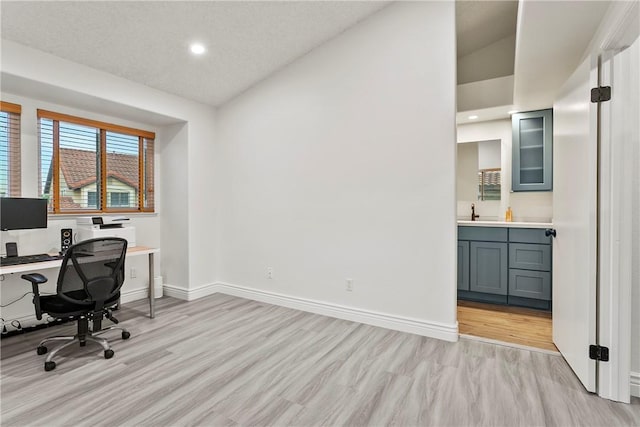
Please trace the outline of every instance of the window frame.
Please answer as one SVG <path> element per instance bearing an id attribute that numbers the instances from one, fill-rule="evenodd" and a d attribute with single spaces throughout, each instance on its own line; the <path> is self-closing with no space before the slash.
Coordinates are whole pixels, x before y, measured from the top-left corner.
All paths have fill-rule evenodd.
<path id="1" fill-rule="evenodd" d="M 151 206 L 145 207 L 145 199 L 147 180 L 147 175 L 151 173 L 152 191 L 155 192 L 155 161 L 151 162 L 151 170 L 146 170 L 144 162 L 146 141 L 150 141 L 152 145 L 150 150 L 153 157 L 155 153 L 155 132 L 148 131 L 124 126 L 50 111 L 38 108 L 37 113 L 38 126 L 43 118 L 53 121 L 52 168 L 53 172 L 51 193 L 53 197 L 52 210 L 48 211 L 50 215 L 70 215 L 104 213 L 155 213 L 155 195 Z M 96 177 L 96 183 L 99 183 L 97 194 L 98 209 L 60 209 L 60 155 L 59 126 L 60 122 L 68 123 L 92 127 L 98 130 L 100 135 L 99 160 L 99 177 Z M 107 198 L 107 152 L 106 148 L 107 140 L 106 135 L 108 131 L 135 136 L 138 140 L 138 206 L 133 208 L 115 207 L 110 207 Z M 39 135 L 38 140 L 39 147 L 41 147 L 41 138 Z M 39 171 L 42 166 L 40 157 L 39 159 Z"/>
<path id="2" fill-rule="evenodd" d="M 8 130 L 7 151 L 7 195 L 3 197 L 22 197 L 22 180 L 21 157 L 21 119 L 22 105 L 4 101 L 0 101 L 0 111 L 9 115 L 8 120 L 9 127 L 12 120 L 16 120 L 18 129 L 16 134 Z M 11 170 L 15 168 L 17 170 Z"/>
<path id="3" fill-rule="evenodd" d="M 112 191 L 108 193 L 109 195 L 109 204 L 113 207 L 117 207 L 128 206 L 129 204 L 129 198 L 130 192 Z M 122 200 L 123 196 L 126 196 L 126 204 L 123 204 Z M 114 205 L 114 195 L 117 200 L 118 198 L 118 203 Z"/>

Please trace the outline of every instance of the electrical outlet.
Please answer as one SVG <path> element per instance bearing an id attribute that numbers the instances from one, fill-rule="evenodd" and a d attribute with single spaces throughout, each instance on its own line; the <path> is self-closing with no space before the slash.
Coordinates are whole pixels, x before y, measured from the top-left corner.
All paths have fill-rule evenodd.
<path id="1" fill-rule="evenodd" d="M 346 279 L 346 288 L 345 286 L 346 291 L 351 292 L 353 291 L 353 279 Z"/>
<path id="2" fill-rule="evenodd" d="M 272 267 L 268 267 L 267 270 L 267 278 L 269 279 L 273 279 L 273 269 Z"/>
<path id="3" fill-rule="evenodd" d="M 130 277 L 132 278 L 136 278 L 137 276 L 137 272 L 135 268 L 131 268 L 130 271 Z"/>

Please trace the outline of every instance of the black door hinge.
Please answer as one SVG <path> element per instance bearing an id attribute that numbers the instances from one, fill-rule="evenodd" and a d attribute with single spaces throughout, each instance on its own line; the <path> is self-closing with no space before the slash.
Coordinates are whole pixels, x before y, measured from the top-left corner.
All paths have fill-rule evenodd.
<path id="1" fill-rule="evenodd" d="M 589 345 L 589 358 L 593 360 L 606 362 L 609 361 L 609 349 L 606 347 L 594 345 Z"/>
<path id="2" fill-rule="evenodd" d="M 603 87 L 598 87 L 591 89 L 591 103 L 597 103 L 611 100 L 611 86 L 601 86 Z"/>

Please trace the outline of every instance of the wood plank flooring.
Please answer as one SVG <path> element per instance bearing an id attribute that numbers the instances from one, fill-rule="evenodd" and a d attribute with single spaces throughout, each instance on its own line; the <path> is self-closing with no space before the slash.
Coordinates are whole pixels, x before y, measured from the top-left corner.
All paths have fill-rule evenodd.
<path id="1" fill-rule="evenodd" d="M 501 426 L 640 425 L 640 400 L 635 398 L 632 405 L 614 403 L 585 392 L 561 357 L 463 339 L 454 343 L 378 328 L 229 296 L 218 294 L 190 302 L 167 298 L 158 299 L 156 320 L 147 318 L 144 300 L 124 305 L 117 317 L 133 333 L 130 340 L 113 339 L 114 359 L 105 360 L 99 347 L 72 348 L 57 358 L 58 367 L 53 372 L 43 372 L 43 356 L 36 355 L 35 347 L 42 337 L 74 331 L 73 326 L 60 326 L 6 339 L 1 341 L 1 425 L 6 426 L 231 426 L 235 425 L 356 426 L 449 426 L 488 425 Z"/>
<path id="2" fill-rule="evenodd" d="M 458 312 L 459 333 L 470 335 L 553 351 L 558 351 L 552 341 L 552 322 L 551 313 L 537 310 L 515 307 L 479 303 L 467 301 L 458 301 L 457 314 Z"/>

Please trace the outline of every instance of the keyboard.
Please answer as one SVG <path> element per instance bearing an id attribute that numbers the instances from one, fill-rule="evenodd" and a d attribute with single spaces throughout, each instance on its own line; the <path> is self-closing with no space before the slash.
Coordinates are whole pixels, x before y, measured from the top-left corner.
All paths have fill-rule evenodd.
<path id="1" fill-rule="evenodd" d="M 34 255 L 30 255 L 13 257 L 0 257 L 0 266 L 5 266 L 25 264 L 57 260 L 62 259 L 62 256 L 57 255 L 41 254 Z"/>

